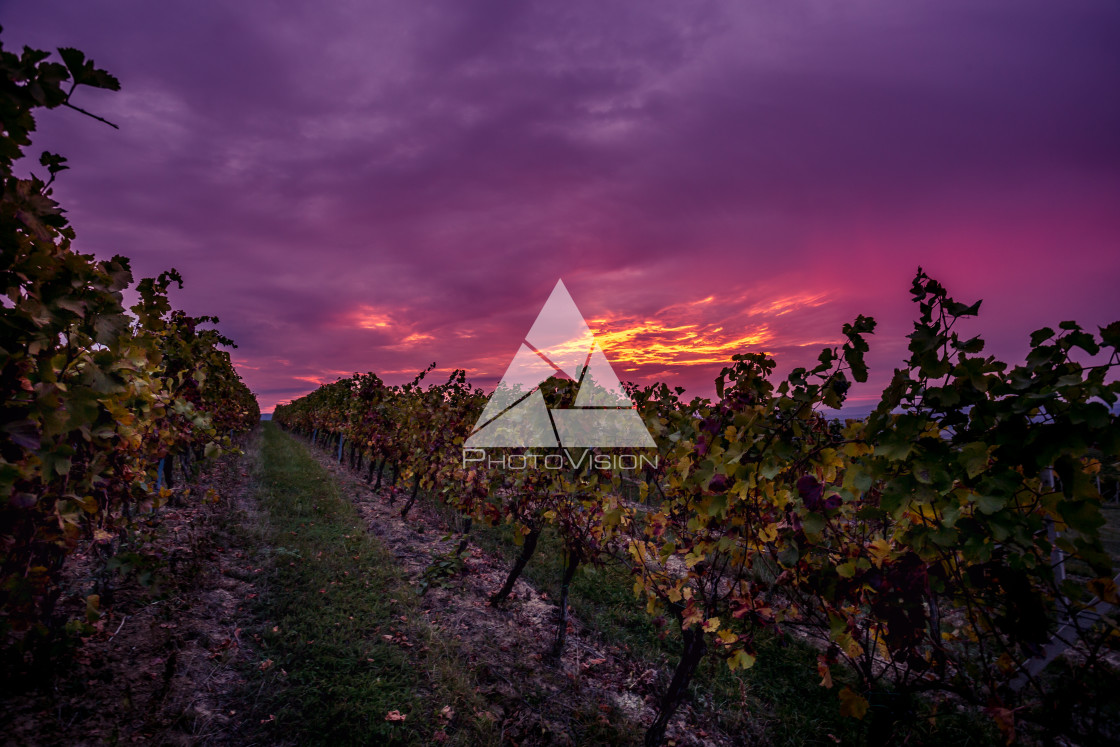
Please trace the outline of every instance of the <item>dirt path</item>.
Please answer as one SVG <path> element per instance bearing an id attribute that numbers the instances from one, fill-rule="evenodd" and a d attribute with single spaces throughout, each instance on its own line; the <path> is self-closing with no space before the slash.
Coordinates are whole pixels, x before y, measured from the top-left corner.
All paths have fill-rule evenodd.
<path id="1" fill-rule="evenodd" d="M 472 546 L 467 553 L 466 572 L 448 581 L 446 586 L 429 588 L 425 596 L 425 614 L 433 628 L 460 640 L 487 691 L 483 692 L 508 744 L 569 744 L 572 733 L 594 733 L 594 722 L 601 723 L 603 741 L 616 741 L 620 736 L 639 744 L 646 726 L 655 718 L 656 699 L 671 674 L 598 639 L 595 631 L 570 615 L 565 653 L 558 665 L 547 663 L 546 655 L 556 631 L 557 605 L 523 579 L 518 579 L 510 602 L 495 609 L 487 598 L 504 583 L 510 563 Z M 304 443 L 319 463 L 335 477 L 367 522 L 368 530 L 389 548 L 417 586 L 434 559 L 456 549 L 458 536 L 446 538 L 453 531 L 426 500 L 418 500 L 404 521 L 399 512 L 408 495 L 389 505 L 390 487 L 377 492 L 325 452 Z M 714 746 L 734 744 L 686 703 L 668 728 L 669 744 Z"/>

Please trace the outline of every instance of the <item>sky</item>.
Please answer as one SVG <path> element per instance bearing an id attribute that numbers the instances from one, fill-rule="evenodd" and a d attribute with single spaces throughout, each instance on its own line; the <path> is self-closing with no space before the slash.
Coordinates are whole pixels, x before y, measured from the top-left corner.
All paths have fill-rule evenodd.
<path id="1" fill-rule="evenodd" d="M 984 300 L 979 318 L 964 329 L 988 340 L 988 352 L 1018 361 L 1032 330 L 1070 318 L 1090 327 L 1120 319 L 1120 7 L 1114 0 L 1055 2 L 1031 0 L 672 2 L 445 0 L 426 2 L 2 1 L 4 48 L 76 46 L 123 82 L 120 93 L 78 89 L 73 102 L 120 125 L 119 131 L 65 109 L 43 112 L 30 154 L 50 149 L 70 159 L 54 190 L 77 231 L 77 249 L 103 257 L 126 254 L 138 279 L 175 266 L 186 282 L 171 300 L 189 313 L 218 315 L 222 332 L 238 342 L 232 358 L 265 410 L 339 377 L 370 370 L 397 384 L 434 361 L 489 390 L 502 376 L 554 286 L 561 278 L 620 377 L 641 383 L 660 380 L 708 397 L 718 370 L 737 352 L 769 352 L 783 370 L 810 363 L 858 313 L 876 317 L 880 326 L 871 340 L 871 382 L 853 391 L 853 409 L 871 402 L 902 360 L 915 313 L 908 287 L 920 265 L 963 301 Z"/>

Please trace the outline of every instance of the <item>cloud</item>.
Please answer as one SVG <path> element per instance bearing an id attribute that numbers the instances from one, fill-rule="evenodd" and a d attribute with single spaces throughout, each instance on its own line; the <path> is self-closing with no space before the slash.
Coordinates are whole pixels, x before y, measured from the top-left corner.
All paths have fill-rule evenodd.
<path id="1" fill-rule="evenodd" d="M 6 45 L 77 46 L 123 80 L 122 93 L 80 91 L 79 103 L 121 124 L 119 132 L 66 111 L 43 112 L 35 148 L 63 152 L 74 166 L 57 184 L 84 251 L 132 256 L 138 276 L 178 266 L 188 285 L 174 299 L 193 314 L 217 314 L 265 408 L 342 372 L 373 370 L 406 379 L 429 363 L 466 368 L 481 385 L 497 381 L 551 287 L 562 276 L 585 314 L 602 321 L 613 361 L 708 392 L 721 355 L 766 348 L 786 367 L 807 362 L 859 312 L 881 319 L 870 358 L 878 385 L 901 358 L 909 322 L 908 282 L 920 263 L 965 298 L 981 297 L 993 350 L 1018 356 L 1031 329 L 1066 317 L 1105 323 L 1120 273 L 1120 139 L 1120 61 L 1114 49 L 1120 9 L 1105 0 L 1061 7 L 1045 2 L 791 3 L 568 2 L 271 4 L 145 3 L 44 0 L 0 9 Z"/>

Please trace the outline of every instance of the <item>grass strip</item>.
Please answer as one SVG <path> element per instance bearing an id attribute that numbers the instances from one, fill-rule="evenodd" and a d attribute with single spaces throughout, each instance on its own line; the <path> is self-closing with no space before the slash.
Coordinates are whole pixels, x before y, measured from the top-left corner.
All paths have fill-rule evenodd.
<path id="1" fill-rule="evenodd" d="M 313 460 L 301 444 L 266 421 L 263 428 L 256 478 L 257 498 L 267 518 L 258 552 L 265 569 L 263 591 L 254 602 L 258 629 L 252 633 L 261 657 L 251 676 L 256 691 L 253 707 L 254 737 L 268 743 L 329 744 L 490 744 L 498 742 L 490 721 L 478 715 L 485 708 L 459 652 L 428 626 L 415 591 L 389 552 L 369 534 L 352 504 L 343 497 L 335 480 Z"/>

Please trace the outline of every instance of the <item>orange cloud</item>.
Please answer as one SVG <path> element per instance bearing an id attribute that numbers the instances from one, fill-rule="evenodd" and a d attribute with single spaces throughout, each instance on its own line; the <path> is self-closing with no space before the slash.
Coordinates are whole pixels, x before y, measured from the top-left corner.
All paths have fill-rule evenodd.
<path id="1" fill-rule="evenodd" d="M 302 381 L 318 386 L 334 382 L 339 378 L 345 378 L 350 376 L 354 373 L 350 371 L 328 369 L 316 374 L 297 376 L 292 376 L 292 378 L 297 380 Z"/>
<path id="2" fill-rule="evenodd" d="M 729 333 L 722 326 L 693 324 L 670 327 L 655 319 L 636 321 L 630 320 L 614 320 L 601 325 L 595 338 L 611 360 L 620 365 L 643 366 L 647 365 L 674 366 L 726 363 L 733 354 L 742 352 L 748 348 L 758 348 L 773 340 L 773 335 L 765 325 L 757 326 L 749 332 L 738 334 Z"/>
<path id="3" fill-rule="evenodd" d="M 414 346 L 418 344 L 428 342 L 434 340 L 434 336 L 427 334 L 414 332 L 404 337 L 401 341 L 393 345 L 385 346 L 391 349 L 398 350 L 406 349 Z"/>
<path id="4" fill-rule="evenodd" d="M 395 324 L 390 314 L 368 305 L 362 305 L 346 314 L 342 318 L 343 326 L 355 326 L 363 329 L 386 330 L 393 328 Z"/>
<path id="5" fill-rule="evenodd" d="M 398 320 L 392 312 L 364 304 L 341 315 L 338 321 L 339 326 L 377 331 L 398 338 L 397 342 L 380 346 L 391 350 L 404 351 L 435 339 L 432 335 L 414 330 L 416 325 Z"/>
<path id="6" fill-rule="evenodd" d="M 595 337 L 609 358 L 621 370 L 634 373 L 644 367 L 660 368 L 705 365 L 725 365 L 733 355 L 748 352 L 764 352 L 775 347 L 796 347 L 832 343 L 811 339 L 799 340 L 788 332 L 777 328 L 776 320 L 790 313 L 824 305 L 830 300 L 827 293 L 802 293 L 754 300 L 758 295 L 722 299 L 712 295 L 667 306 L 647 317 L 622 316 L 597 318 L 588 321 L 595 331 Z"/>

